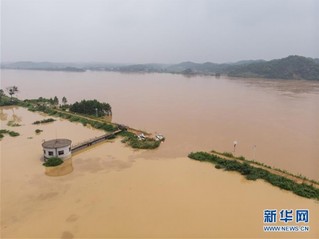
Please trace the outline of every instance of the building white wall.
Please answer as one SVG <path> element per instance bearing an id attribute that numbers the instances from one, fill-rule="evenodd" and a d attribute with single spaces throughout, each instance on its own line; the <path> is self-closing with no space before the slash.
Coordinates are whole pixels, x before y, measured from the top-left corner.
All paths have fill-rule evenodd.
<path id="1" fill-rule="evenodd" d="M 58 157 L 62 159 L 69 158 L 67 157 L 71 156 L 71 152 L 70 150 L 71 146 L 66 146 L 68 147 L 63 147 L 54 149 L 50 148 L 43 148 L 44 152 L 44 157 L 47 158 L 54 157 Z M 63 151 L 63 154 L 59 155 L 59 151 Z M 49 152 L 53 152 L 53 155 L 50 155 Z"/>

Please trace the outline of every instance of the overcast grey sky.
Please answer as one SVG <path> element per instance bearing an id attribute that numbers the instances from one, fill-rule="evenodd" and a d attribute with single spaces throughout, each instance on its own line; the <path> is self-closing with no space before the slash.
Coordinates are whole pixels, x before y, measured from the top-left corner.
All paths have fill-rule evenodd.
<path id="1" fill-rule="evenodd" d="M 38 61 L 73 62 L 146 63 L 175 63 L 188 60 L 198 62 L 227 62 L 245 59 L 267 59 L 280 58 L 294 54 L 312 57 L 319 57 L 319 1 L 315 0 L 1 0 L 1 55 L 2 61 L 19 61 L 23 60 Z"/>

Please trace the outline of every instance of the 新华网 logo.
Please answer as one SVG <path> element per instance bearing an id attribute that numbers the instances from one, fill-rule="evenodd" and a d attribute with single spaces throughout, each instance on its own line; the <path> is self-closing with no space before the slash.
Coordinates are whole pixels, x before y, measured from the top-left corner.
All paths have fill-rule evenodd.
<path id="1" fill-rule="evenodd" d="M 264 227 L 263 225 L 264 232 L 310 232 L 310 226 L 307 225 L 310 219 L 309 214 L 309 209 L 283 209 L 279 210 L 275 209 L 265 209 L 263 212 L 263 219 Z"/>

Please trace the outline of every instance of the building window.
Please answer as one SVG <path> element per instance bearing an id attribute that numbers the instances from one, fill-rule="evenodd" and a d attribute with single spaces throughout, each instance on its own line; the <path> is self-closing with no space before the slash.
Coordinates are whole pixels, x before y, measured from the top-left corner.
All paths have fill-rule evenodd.
<path id="1" fill-rule="evenodd" d="M 51 156 L 53 156 L 53 151 L 48 151 L 48 155 Z"/>
<path id="2" fill-rule="evenodd" d="M 44 154 L 46 154 L 46 152 L 47 151 L 43 150 Z"/>
<path id="3" fill-rule="evenodd" d="M 59 152 L 58 150 L 58 155 L 63 155 L 64 153 L 63 149 L 62 151 L 61 149 Z"/>

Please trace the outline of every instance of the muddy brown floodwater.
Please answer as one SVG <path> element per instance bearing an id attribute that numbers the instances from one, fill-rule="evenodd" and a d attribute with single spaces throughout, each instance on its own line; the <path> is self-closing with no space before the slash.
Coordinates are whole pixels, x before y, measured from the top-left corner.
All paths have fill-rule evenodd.
<path id="1" fill-rule="evenodd" d="M 20 88 L 19 98 L 58 97 L 66 96 L 70 103 L 83 98 L 93 98 L 109 102 L 113 108 L 113 121 L 150 131 L 162 133 L 168 138 L 159 149 L 152 151 L 134 150 L 123 145 L 118 139 L 104 143 L 73 156 L 71 160 L 73 171 L 60 177 L 47 176 L 41 160 L 42 151 L 41 144 L 43 140 L 58 137 L 66 137 L 76 143 L 104 132 L 59 119 L 52 123 L 36 126 L 31 123 L 46 117 L 38 113 L 33 113 L 21 108 L 1 107 L 1 127 L 19 132 L 20 136 L 13 138 L 7 135 L 0 141 L 1 153 L 1 237 L 6 238 L 97 238 L 114 237 L 175 238 L 193 237 L 202 238 L 319 238 L 319 205 L 317 201 L 302 198 L 259 181 L 251 183 L 236 173 L 223 172 L 206 163 L 200 163 L 189 159 L 185 156 L 191 151 L 215 149 L 221 151 L 231 151 L 233 141 L 238 140 L 236 155 L 243 155 L 274 166 L 319 180 L 319 91 L 319 83 L 303 81 L 288 81 L 256 80 L 203 77 L 187 78 L 179 75 L 159 74 L 128 74 L 97 72 L 78 73 L 4 70 L 2 74 L 2 87 L 15 84 Z M 280 210 L 305 208 L 310 210 L 310 233 L 263 233 L 263 210 L 269 208 Z M 7 126 L 8 120 L 14 120 L 23 126 L 17 127 Z M 44 130 L 39 136 L 34 133 L 37 128 Z"/>

